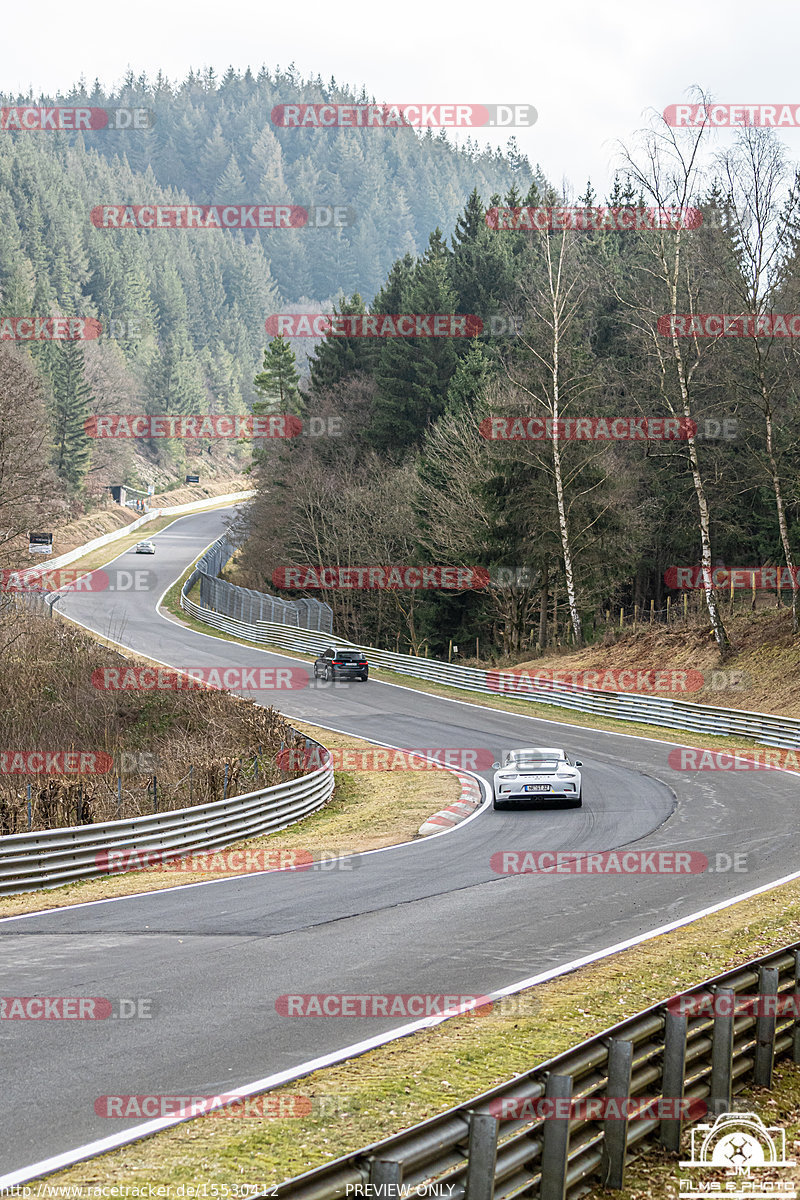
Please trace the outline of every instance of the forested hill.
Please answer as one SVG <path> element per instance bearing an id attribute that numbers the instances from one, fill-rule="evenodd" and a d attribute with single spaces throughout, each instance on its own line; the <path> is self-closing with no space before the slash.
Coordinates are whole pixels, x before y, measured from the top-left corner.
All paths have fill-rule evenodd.
<path id="1" fill-rule="evenodd" d="M 149 110 L 148 129 L 13 130 L 5 113 L 0 121 L 0 320 L 61 315 L 99 319 L 103 333 L 97 342 L 19 343 L 19 353 L 31 359 L 41 381 L 57 475 L 73 497 L 101 496 L 106 485 L 122 479 L 139 486 L 152 482 L 157 466 L 159 487 L 180 471 L 185 447 L 176 441 L 149 444 L 131 460 L 118 445 L 88 446 L 82 426 L 89 413 L 145 411 L 149 413 L 248 412 L 258 396 L 253 384 L 268 341 L 264 319 L 293 302 L 328 310 L 337 297 L 358 292 L 369 302 L 398 258 L 423 252 L 435 227 L 449 237 L 473 188 L 488 197 L 528 189 L 531 166 L 510 144 L 508 155 L 405 129 L 286 130 L 272 125 L 272 108 L 296 100 L 366 101 L 337 85 L 261 70 L 259 74 L 191 75 L 181 84 L 130 77 L 114 92 L 79 84 L 66 96 L 0 96 L 0 109 L 37 105 Z M 96 228 L 90 217 L 96 205 L 210 204 L 344 206 L 353 224 L 337 229 L 212 230 Z M 206 454 L 209 467 L 235 446 Z"/>
<path id="2" fill-rule="evenodd" d="M 93 203 L 145 202 L 156 199 L 259 204 L 344 205 L 354 210 L 354 224 L 337 232 L 326 230 L 275 231 L 259 235 L 274 278 L 285 302 L 313 299 L 323 302 L 340 293 L 358 292 L 368 300 L 377 292 L 393 262 L 407 252 L 420 253 L 437 225 L 448 236 L 473 187 L 485 197 L 506 193 L 515 180 L 525 192 L 531 180 L 530 163 L 510 144 L 508 154 L 480 147 L 475 140 L 457 148 L 444 132 L 420 134 L 411 129 L 286 129 L 273 126 L 270 113 L 276 105 L 295 102 L 368 102 L 372 97 L 357 95 L 332 80 L 302 79 L 293 71 L 237 74 L 232 69 L 219 81 L 212 71 L 190 75 L 180 84 L 129 75 L 114 92 L 80 84 L 61 97 L 0 97 L 2 106 L 36 103 L 143 108 L 153 113 L 151 129 L 38 134 L 5 132 L 0 154 L 55 160 L 63 168 L 65 146 L 73 147 L 78 158 L 70 160 L 70 172 L 85 176 Z M 30 251 L 39 231 L 23 226 L 25 248 Z M 79 226 L 86 212 L 69 204 Z M 47 248 L 49 229 L 41 230 Z"/>

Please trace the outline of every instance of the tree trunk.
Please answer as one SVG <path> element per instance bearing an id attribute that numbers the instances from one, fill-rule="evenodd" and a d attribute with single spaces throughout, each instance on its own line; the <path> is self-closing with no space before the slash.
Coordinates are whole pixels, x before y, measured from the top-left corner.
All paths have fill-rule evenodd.
<path id="1" fill-rule="evenodd" d="M 563 486 L 563 477 L 559 445 L 558 428 L 560 417 L 559 360 L 560 334 L 558 309 L 554 295 L 553 312 L 553 363 L 552 367 L 553 389 L 553 424 L 552 447 L 559 527 L 565 571 L 568 602 L 575 646 L 582 646 L 583 640 L 580 615 L 578 611 L 575 591 L 572 552 Z"/>
<path id="2" fill-rule="evenodd" d="M 538 638 L 541 651 L 544 652 L 547 646 L 548 640 L 548 614 L 547 610 L 548 602 L 548 591 L 549 583 L 548 578 L 549 572 L 548 563 L 544 564 L 540 598 L 539 629 L 539 636 Z"/>
<path id="3" fill-rule="evenodd" d="M 766 385 L 762 372 L 761 385 L 764 408 L 766 435 L 766 445 L 775 498 L 779 530 L 786 564 L 790 577 L 792 589 L 792 635 L 798 635 L 798 582 L 789 539 L 781 481 L 774 453 L 772 417 Z"/>
<path id="4" fill-rule="evenodd" d="M 693 482 L 698 505 L 702 571 L 704 592 L 707 610 L 720 657 L 724 661 L 730 653 L 730 645 L 713 588 L 709 509 L 704 484 L 700 470 L 695 433 L 689 432 L 688 446 Z M 672 345 L 681 397 L 683 415 L 686 422 L 687 432 L 693 430 L 693 425 L 688 383 L 682 349 L 673 328 Z M 675 234 L 675 263 L 670 285 L 671 313 L 677 314 L 678 271 L 680 260 L 680 231 Z"/>

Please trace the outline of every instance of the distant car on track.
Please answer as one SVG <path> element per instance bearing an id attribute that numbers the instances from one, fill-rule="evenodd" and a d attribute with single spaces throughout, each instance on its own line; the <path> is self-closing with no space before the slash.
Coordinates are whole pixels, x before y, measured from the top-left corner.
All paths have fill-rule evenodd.
<path id="1" fill-rule="evenodd" d="M 534 747 L 509 750 L 503 756 L 503 763 L 493 763 L 495 770 L 493 785 L 493 808 L 497 809 L 557 801 L 571 807 L 580 807 L 582 803 L 582 777 L 578 768 L 583 764 L 578 760 L 571 761 L 563 749 Z"/>
<path id="2" fill-rule="evenodd" d="M 156 554 L 156 547 L 154 541 L 142 541 L 135 546 L 134 553 L 141 554 Z"/>
<path id="3" fill-rule="evenodd" d="M 368 681 L 369 668 L 367 658 L 361 651 L 334 647 L 328 647 L 316 660 L 314 664 L 314 678 L 321 677 L 325 680 L 334 680 L 338 677 Z"/>

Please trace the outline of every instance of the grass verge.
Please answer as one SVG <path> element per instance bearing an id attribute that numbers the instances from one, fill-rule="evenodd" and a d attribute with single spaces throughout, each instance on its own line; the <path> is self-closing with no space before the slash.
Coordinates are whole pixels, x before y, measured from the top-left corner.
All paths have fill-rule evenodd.
<path id="1" fill-rule="evenodd" d="M 110 1182 L 134 1186 L 191 1184 L 209 1180 L 218 1185 L 267 1187 L 436 1114 L 544 1061 L 655 1002 L 758 955 L 800 938 L 800 883 L 795 881 L 585 968 L 529 990 L 496 1006 L 488 1015 L 458 1017 L 280 1088 L 275 1095 L 311 1097 L 313 1111 L 302 1117 L 219 1119 L 203 1116 L 125 1148 L 54 1174 L 51 1183 L 87 1188 Z"/>
<path id="2" fill-rule="evenodd" d="M 50 1176 L 50 1183 L 85 1189 L 103 1184 L 178 1186 L 212 1180 L 217 1185 L 264 1188 L 435 1114 L 545 1060 L 658 1000 L 697 983 L 701 976 L 715 974 L 800 938 L 800 883 L 790 883 L 520 995 L 484 1016 L 457 1018 L 277 1090 L 276 1096 L 307 1096 L 313 1101 L 310 1115 L 292 1118 L 198 1119 L 144 1141 Z M 483 696 L 375 670 L 373 677 L 435 695 L 566 724 L 705 746 L 724 745 L 726 740 L 596 717 L 543 705 Z M 675 1174 L 672 1159 L 661 1168 L 658 1153 L 633 1165 L 623 1200 L 662 1194 Z M 778 1069 L 774 1093 L 758 1092 L 759 1112 L 796 1113 L 800 1082 L 797 1069 L 783 1065 Z M 182 613 L 178 607 L 179 581 L 165 599 L 165 607 L 190 628 L 244 645 L 253 644 L 216 631 Z M 333 748 L 335 735 L 320 730 L 321 739 Z M 279 647 L 257 646 L 283 654 Z"/>
<path id="3" fill-rule="evenodd" d="M 703 1188 L 712 1196 L 730 1195 L 732 1188 L 752 1188 L 752 1195 L 788 1195 L 791 1186 L 800 1193 L 800 1065 L 785 1059 L 776 1064 L 772 1089 L 748 1087 L 735 1097 L 734 1112 L 756 1112 L 767 1127 L 782 1127 L 785 1132 L 786 1158 L 795 1160 L 795 1166 L 760 1170 L 750 1179 L 738 1177 L 735 1181 L 730 1173 L 704 1168 L 700 1171 L 678 1167 L 678 1158 L 688 1160 L 691 1155 L 691 1136 L 687 1129 L 684 1133 L 680 1156 L 670 1155 L 658 1146 L 638 1157 L 627 1168 L 624 1188 L 613 1193 L 620 1200 L 650 1200 L 654 1197 L 677 1195 L 682 1181 L 692 1179 L 695 1189 L 701 1176 Z M 596 1187 L 586 1194 L 590 1200 L 608 1200 L 609 1192 L 606 1188 Z M 771 1190 L 759 1191 L 766 1184 Z"/>

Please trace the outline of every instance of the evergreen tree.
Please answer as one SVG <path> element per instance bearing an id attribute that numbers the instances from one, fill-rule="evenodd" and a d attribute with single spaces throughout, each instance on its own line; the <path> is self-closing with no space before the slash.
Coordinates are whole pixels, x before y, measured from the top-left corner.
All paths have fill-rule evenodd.
<path id="1" fill-rule="evenodd" d="M 373 339 L 340 337 L 328 335 L 316 348 L 309 361 L 312 390 L 317 393 L 334 386 L 347 376 L 359 371 L 368 370 L 374 365 L 375 349 L 372 343 Z M 355 315 L 367 312 L 362 297 L 356 292 L 349 301 L 345 300 L 333 307 L 334 314 Z"/>
<path id="2" fill-rule="evenodd" d="M 447 409 L 468 413 L 474 408 L 475 401 L 481 396 L 492 373 L 492 359 L 479 341 L 473 340 L 470 344 L 466 353 L 459 361 L 454 372 L 447 391 Z"/>
<path id="3" fill-rule="evenodd" d="M 263 369 L 254 379 L 254 386 L 261 399 L 252 406 L 255 413 L 262 414 L 269 414 L 273 413 L 302 415 L 303 406 L 299 388 L 299 375 L 297 371 L 295 355 L 287 339 L 281 335 L 272 339 L 264 353 Z"/>
<path id="4" fill-rule="evenodd" d="M 75 491 L 79 488 L 89 468 L 90 458 L 90 444 L 85 429 L 93 398 L 85 379 L 83 349 L 78 341 L 70 340 L 53 347 L 52 392 L 53 464 L 58 475 Z"/>
<path id="5" fill-rule="evenodd" d="M 464 338 L 431 337 L 389 338 L 380 349 L 375 375 L 379 390 L 374 403 L 369 438 L 376 451 L 397 452 L 419 443 L 430 425 L 443 412 L 449 383 L 465 345 Z M 456 296 L 450 280 L 450 255 L 438 228 L 431 236 L 426 254 L 418 264 L 401 311 L 422 315 L 456 313 Z"/>

